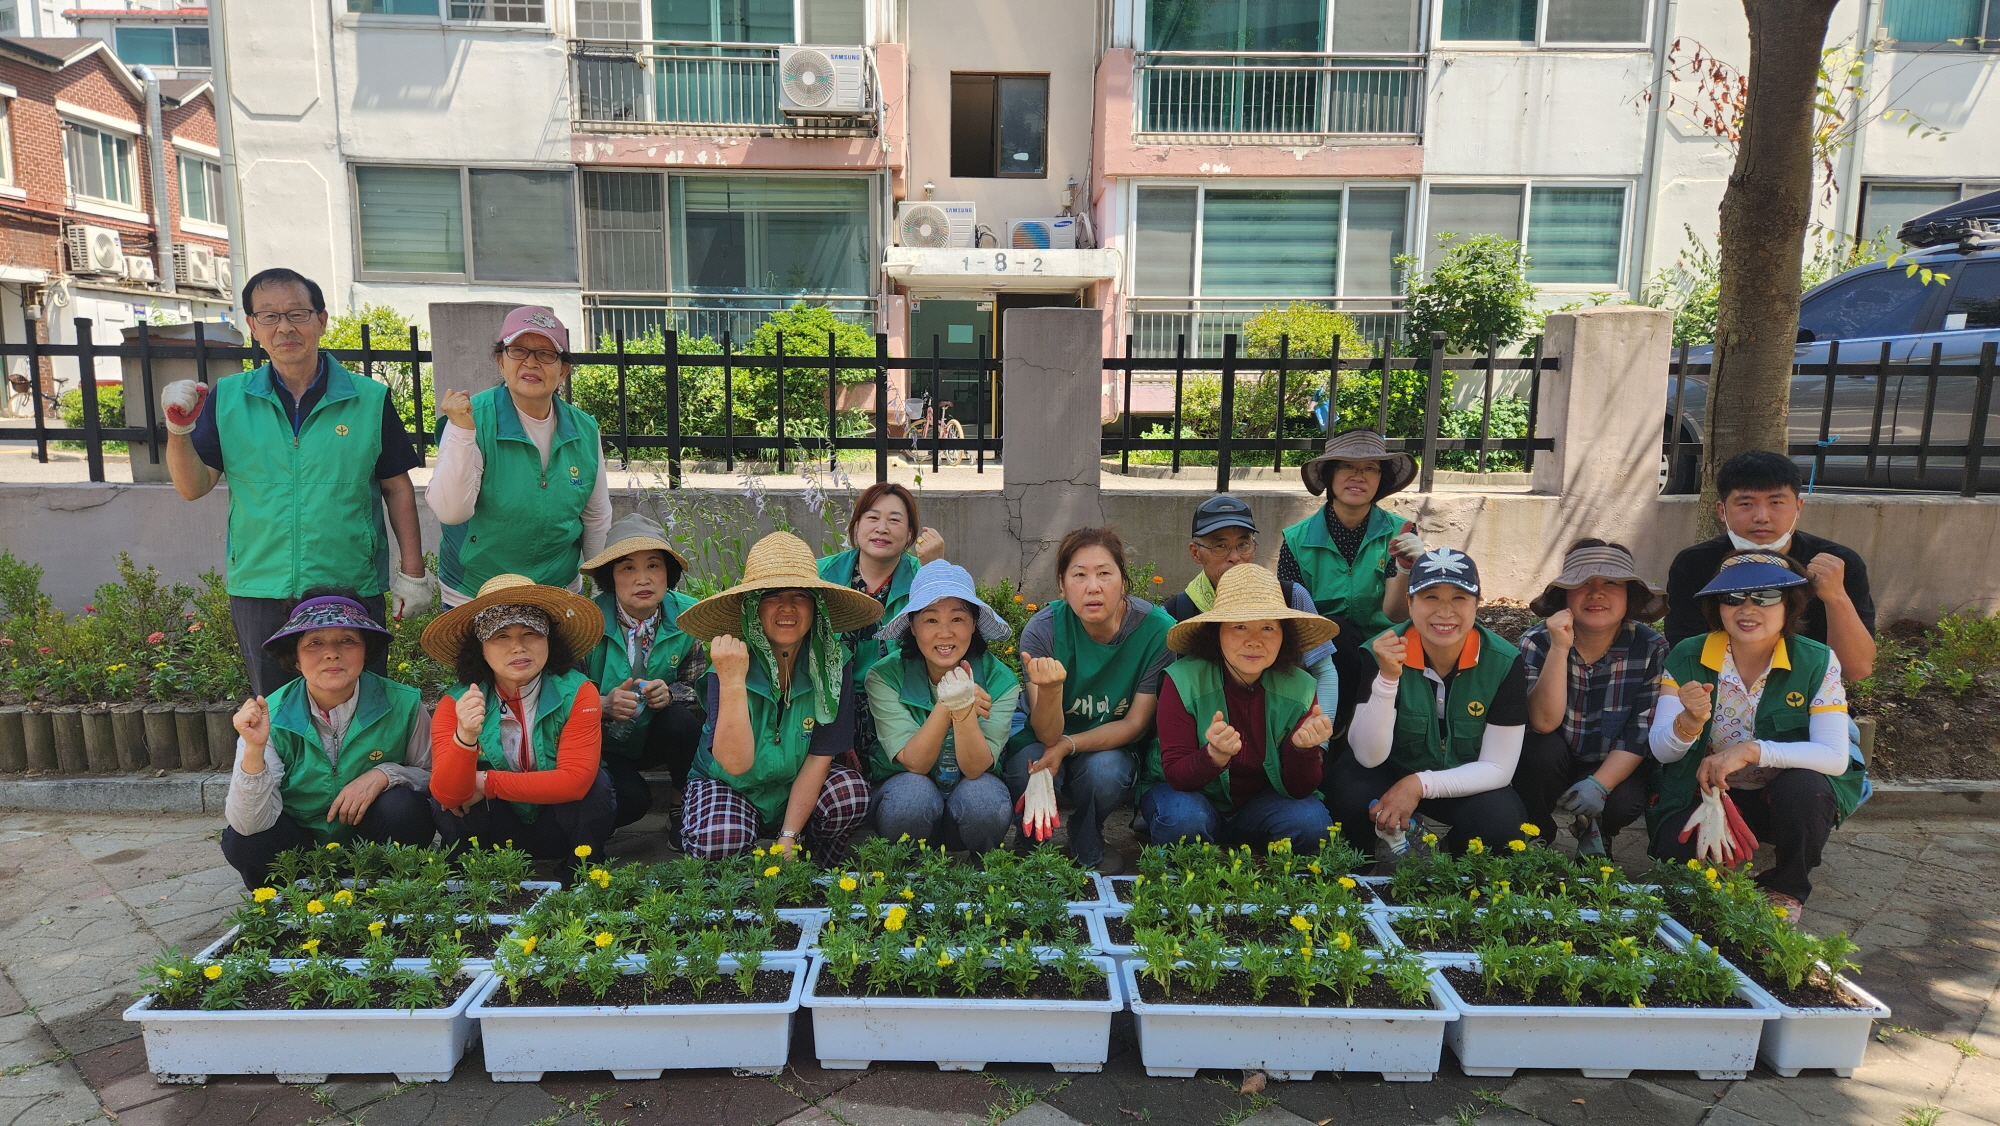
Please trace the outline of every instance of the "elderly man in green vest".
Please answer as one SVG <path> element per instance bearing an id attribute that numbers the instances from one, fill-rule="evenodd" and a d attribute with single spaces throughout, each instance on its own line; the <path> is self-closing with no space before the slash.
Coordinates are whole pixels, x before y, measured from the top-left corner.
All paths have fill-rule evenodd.
<path id="1" fill-rule="evenodd" d="M 169 384 L 161 394 L 169 433 L 165 459 L 176 490 L 187 501 L 205 497 L 225 474 L 230 478 L 227 581 L 232 622 L 255 695 L 267 696 L 299 674 L 267 654 L 263 642 L 284 625 L 299 597 L 311 587 L 334 586 L 353 590 L 376 621 L 385 619 L 385 593 L 392 596 L 395 616 L 429 608 L 437 585 L 424 566 L 414 488 L 407 473 L 420 459 L 385 384 L 356 375 L 318 349 L 329 318 L 320 286 L 292 270 L 275 268 L 255 274 L 243 288 L 243 305 L 253 338 L 272 359 L 255 370 L 221 378 L 211 387 L 189 380 Z M 398 548 L 399 567 L 391 572 L 384 507 Z M 385 647 L 368 660 L 369 672 L 387 675 Z"/>

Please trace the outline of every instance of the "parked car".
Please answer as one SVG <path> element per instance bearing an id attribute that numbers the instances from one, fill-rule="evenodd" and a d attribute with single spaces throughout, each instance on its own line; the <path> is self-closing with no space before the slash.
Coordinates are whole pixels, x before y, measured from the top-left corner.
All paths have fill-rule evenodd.
<path id="1" fill-rule="evenodd" d="M 1881 442 L 1915 446 L 1920 440 L 1932 380 L 1909 370 L 1929 366 L 1935 350 L 1941 363 L 1963 373 L 1936 378 L 1929 440 L 1934 444 L 1963 444 L 1968 440 L 1977 382 L 1971 375 L 1986 342 L 2000 342 L 2000 191 L 1921 216 L 1904 225 L 1900 237 L 1915 248 L 1891 266 L 1879 261 L 1849 270 L 1813 288 L 1802 297 L 1795 363 L 1823 365 L 1837 340 L 1841 365 L 1877 363 L 1886 347 L 1892 371 L 1881 394 Z M 1921 478 L 1915 454 L 1878 457 L 1873 481 L 1868 478 L 1866 449 L 1874 429 L 1879 378 L 1872 374 L 1840 375 L 1835 382 L 1828 448 L 1819 484 L 1956 491 L 1962 482 L 1963 459 L 1955 455 L 1929 455 Z M 1818 442 L 1826 385 L 1825 375 L 1793 375 L 1789 431 L 1792 444 Z M 1692 374 L 1687 377 L 1681 412 L 1676 417 L 1674 379 L 1668 378 L 1666 436 L 1669 443 L 1677 426 L 1684 442 L 1699 442 L 1703 433 L 1708 375 Z M 1672 466 L 1663 452 L 1663 490 L 1690 493 L 1698 488 L 1698 460 L 1686 453 Z M 2000 493 L 2000 458 L 1987 457 L 1981 465 L 1979 490 Z M 1986 442 L 2000 441 L 2000 394 L 1995 395 L 1987 417 Z M 1689 349 L 1690 364 L 1710 362 L 1711 346 Z M 1930 284 L 1906 270 L 1911 261 L 1935 274 Z M 1810 474 L 1815 457 L 1795 454 L 1794 459 Z"/>

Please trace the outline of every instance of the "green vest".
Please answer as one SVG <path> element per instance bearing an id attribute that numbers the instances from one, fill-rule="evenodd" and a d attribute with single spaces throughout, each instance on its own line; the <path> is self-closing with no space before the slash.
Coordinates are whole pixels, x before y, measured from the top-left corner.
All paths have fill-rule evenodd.
<path id="1" fill-rule="evenodd" d="M 285 814 L 312 834 L 318 844 L 351 841 L 353 826 L 326 820 L 331 803 L 347 785 L 378 764 L 403 764 L 413 726 L 422 720 L 421 698 L 418 689 L 363 671 L 355 688 L 359 698 L 340 748 L 338 765 L 331 763 L 310 715 L 310 698 L 303 679 L 290 680 L 268 697 L 271 726 L 270 745 L 286 768 L 281 793 Z"/>
<path id="2" fill-rule="evenodd" d="M 523 428 L 506 386 L 500 385 L 471 397 L 475 436 L 484 461 L 479 496 L 472 518 L 462 524 L 441 527 L 438 573 L 443 584 L 469 595 L 497 574 L 521 574 L 543 585 L 565 587 L 576 579 L 583 535 L 582 513 L 595 488 L 600 458 L 598 425 L 589 415 L 558 398 L 551 401 L 557 419 L 546 468 L 537 447 Z M 437 431 L 442 434 L 446 419 L 438 418 Z"/>
<path id="3" fill-rule="evenodd" d="M 215 422 L 225 457 L 229 499 L 227 591 L 237 597 L 294 598 L 310 587 L 326 585 L 349 587 L 366 597 L 388 590 L 389 558 L 380 486 L 374 475 L 381 447 L 386 386 L 358 376 L 324 356 L 325 393 L 294 431 L 273 383 L 276 376 L 270 365 L 217 380 L 214 391 Z"/>
<path id="4" fill-rule="evenodd" d="M 1382 611 L 1386 580 L 1384 573 L 1390 543 L 1405 521 L 1379 506 L 1371 508 L 1360 548 L 1353 564 L 1349 564 L 1329 536 L 1324 508 L 1282 531 L 1283 538 L 1300 568 L 1305 585 L 1319 614 L 1343 618 L 1360 628 L 1368 640 L 1394 625 Z"/>
<path id="5" fill-rule="evenodd" d="M 1767 675 L 1753 724 L 1756 739 L 1784 742 L 1808 740 L 1812 698 L 1825 677 L 1832 653 L 1828 645 L 1795 635 L 1784 640 Z M 1684 756 L 1676 762 L 1660 764 L 1655 776 L 1655 796 L 1646 813 L 1649 835 L 1698 802 L 1697 768 L 1709 751 L 1713 716 Z M 1728 635 L 1717 632 L 1686 638 L 1672 650 L 1666 662 L 1666 674 L 1677 684 L 1716 684 Z M 1850 755 L 1845 772 L 1829 778 L 1840 819 L 1844 820 L 1861 802 L 1866 768 Z M 1779 667 L 1780 655 L 1791 667 Z"/>
<path id="6" fill-rule="evenodd" d="M 1453 768 L 1479 759 L 1488 710 L 1520 651 L 1485 626 L 1477 625 L 1479 652 L 1475 666 L 1457 671 L 1447 691 L 1443 729 L 1439 723 L 1435 686 L 1420 670 L 1406 667 L 1399 677 L 1395 726 L 1388 762 L 1406 773 Z M 1420 643 L 1407 637 L 1412 625 L 1406 622 L 1395 630 L 1413 645 Z"/>
<path id="7" fill-rule="evenodd" d="M 691 768 L 692 774 L 728 784 L 754 805 L 764 825 L 781 821 L 792 784 L 806 763 L 816 725 L 811 683 L 805 667 L 795 667 L 789 698 L 781 701 L 761 662 L 752 659 L 746 679 L 746 702 L 755 742 L 752 765 L 742 775 L 731 774 L 716 761 L 711 748 L 717 716 L 710 715 L 705 722 L 701 746 Z M 843 674 L 843 695 L 853 692 L 848 673 Z"/>
<path id="8" fill-rule="evenodd" d="M 895 643 L 876 639 L 874 635 L 881 624 L 887 622 L 906 608 L 911 585 L 919 565 L 916 557 L 906 551 L 891 577 L 884 605 L 884 612 L 878 622 L 843 635 L 841 641 L 849 647 L 854 682 L 858 689 L 864 684 L 867 673 L 875 663 L 890 652 Z M 817 570 L 823 580 L 850 587 L 855 577 L 856 550 L 850 549 L 816 561 Z"/>
<path id="9" fill-rule="evenodd" d="M 920 724 L 927 721 L 936 703 L 934 685 L 930 682 L 924 661 L 919 657 L 905 656 L 879 661 L 872 673 L 897 690 L 899 699 L 912 718 Z M 974 682 L 996 700 L 1018 687 L 1020 682 L 1015 673 L 988 650 L 973 670 Z M 939 755 L 927 775 L 947 792 L 962 780 L 962 773 L 957 766 L 954 729 L 947 728 Z M 879 781 L 905 771 L 878 742 L 867 755 L 871 781 Z M 995 764 L 1000 762 L 1001 754 L 995 754 Z"/>
<path id="10" fill-rule="evenodd" d="M 536 713 L 528 733 L 536 771 L 555 769 L 562 731 L 581 687 L 589 681 L 583 674 L 573 670 L 554 674 L 545 670 L 537 700 Z M 486 770 L 513 771 L 515 767 L 507 758 L 500 744 L 500 723 L 506 709 L 495 686 L 489 682 L 481 685 L 486 701 L 486 714 L 479 740 L 479 765 Z M 533 803 L 509 802 L 524 823 L 534 823 L 541 807 Z M 457 684 L 445 694 L 457 701 L 466 686 Z"/>
<path id="11" fill-rule="evenodd" d="M 1130 709 L 1140 678 L 1166 648 L 1167 633 L 1176 622 L 1163 608 L 1153 606 L 1136 629 L 1119 644 L 1101 644 L 1092 639 L 1066 601 L 1059 599 L 1049 603 L 1053 629 L 1052 656 L 1063 665 L 1067 675 L 1063 685 L 1064 733 L 1073 735 L 1124 717 Z M 1141 762 L 1157 751 L 1157 738 L 1150 726 L 1131 748 Z M 1010 755 L 1039 740 L 1030 723 L 1010 739 L 1006 752 Z M 1136 610 L 1128 603 L 1126 614 Z"/>
<path id="12" fill-rule="evenodd" d="M 667 591 L 661 605 L 663 620 L 656 629 L 654 643 L 643 670 L 632 670 L 623 628 L 618 624 L 616 594 L 604 590 L 594 598 L 604 617 L 604 636 L 583 662 L 583 671 L 604 697 L 628 679 L 675 681 L 681 664 L 697 642 L 676 627 L 677 618 L 694 600 L 676 591 Z M 602 751 L 636 758 L 644 752 L 646 732 L 654 710 L 643 705 L 617 740 L 606 736 Z"/>
<path id="13" fill-rule="evenodd" d="M 1261 676 L 1266 722 L 1263 763 L 1268 782 L 1273 791 L 1289 796 L 1282 779 L 1281 751 L 1283 742 L 1316 702 L 1316 680 L 1296 665 L 1285 671 L 1268 670 Z M 1173 682 L 1184 706 L 1195 720 L 1197 733 L 1205 731 L 1209 720 L 1218 712 L 1228 716 L 1222 667 L 1200 658 L 1183 657 L 1168 667 L 1166 674 Z M 1202 793 L 1220 812 L 1227 813 L 1234 809 L 1230 771 L 1226 769 L 1202 789 Z M 1157 742 L 1143 768 L 1138 792 L 1143 793 L 1152 786 L 1166 783 Z"/>

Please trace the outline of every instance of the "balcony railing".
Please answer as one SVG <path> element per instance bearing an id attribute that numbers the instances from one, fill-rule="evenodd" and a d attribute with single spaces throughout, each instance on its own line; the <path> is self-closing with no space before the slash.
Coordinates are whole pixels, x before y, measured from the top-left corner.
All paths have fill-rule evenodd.
<path id="1" fill-rule="evenodd" d="M 764 133 L 793 131 L 818 135 L 867 135 L 874 131 L 872 114 L 855 117 L 788 117 L 781 111 L 779 97 L 778 45 L 710 42 L 579 40 L 570 40 L 574 124 L 581 130 L 601 132 L 633 132 L 663 125 L 699 129 L 713 128 Z"/>
<path id="2" fill-rule="evenodd" d="M 1419 54 L 1365 56 L 1346 54 L 1283 52 L 1226 54 L 1168 51 L 1138 53 L 1135 65 L 1135 133 L 1186 136 L 1317 137 L 1336 136 L 1412 136 L 1421 134 L 1426 56 Z"/>
<path id="3" fill-rule="evenodd" d="M 1184 345 L 1188 358 L 1220 357 L 1226 337 L 1245 334 L 1245 324 L 1269 307 L 1283 308 L 1296 301 L 1308 301 L 1327 306 L 1352 317 L 1360 333 L 1346 347 L 1358 349 L 1365 340 L 1370 348 L 1378 348 L 1382 340 L 1401 338 L 1403 317 L 1402 297 L 1276 297 L 1185 298 L 1127 297 L 1127 331 L 1132 337 L 1133 356 L 1172 357 Z"/>

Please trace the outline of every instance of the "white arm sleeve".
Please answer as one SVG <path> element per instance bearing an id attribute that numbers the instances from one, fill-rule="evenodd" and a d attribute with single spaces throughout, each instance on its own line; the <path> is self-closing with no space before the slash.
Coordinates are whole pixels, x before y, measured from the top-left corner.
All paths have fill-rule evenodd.
<path id="1" fill-rule="evenodd" d="M 247 836 L 270 829 L 277 821 L 283 810 L 281 789 L 285 773 L 284 764 L 267 742 L 264 753 L 265 769 L 259 774 L 247 774 L 239 767 L 245 746 L 240 735 L 235 748 L 235 756 L 229 788 L 225 800 L 225 820 L 227 825 L 241 835 Z"/>
<path id="2" fill-rule="evenodd" d="M 447 422 L 440 439 L 438 452 L 424 500 L 441 524 L 450 525 L 463 524 L 471 518 L 477 504 L 483 472 L 483 455 L 472 430 L 459 427 L 456 423 Z"/>
<path id="3" fill-rule="evenodd" d="M 1526 725 L 1496 726 L 1488 724 L 1484 730 L 1479 759 L 1444 771 L 1425 771 L 1418 774 L 1426 798 L 1461 797 L 1500 789 L 1509 785 L 1518 763 L 1526 732 Z"/>
<path id="4" fill-rule="evenodd" d="M 1759 740 L 1760 754 L 1759 765 L 1772 768 L 1803 768 L 1831 776 L 1844 773 L 1850 760 L 1848 749 L 1848 714 L 1843 710 L 1830 710 L 1811 714 L 1809 721 L 1810 740 L 1783 742 Z"/>
<path id="5" fill-rule="evenodd" d="M 588 559 L 595 557 L 604 547 L 613 516 L 608 490 L 608 468 L 601 450 L 595 485 L 581 515 L 583 527 L 581 558 Z"/>
<path id="6" fill-rule="evenodd" d="M 1316 684 L 1315 699 L 1322 713 L 1330 719 L 1337 717 L 1339 705 L 1339 675 L 1330 657 L 1323 657 L 1306 665 L 1306 671 L 1314 676 Z"/>
<path id="7" fill-rule="evenodd" d="M 1693 740 L 1682 740 L 1673 729 L 1676 721 L 1685 709 L 1675 691 L 1663 686 L 1658 694 L 1656 709 L 1649 735 L 1649 742 L 1653 757 L 1663 764 L 1674 763 L 1683 758 L 1692 745 Z"/>
<path id="8" fill-rule="evenodd" d="M 1350 723 L 1348 741 L 1360 766 L 1373 768 L 1385 762 L 1391 750 L 1395 725 L 1398 682 L 1385 679 L 1378 674 L 1372 683 L 1370 697 L 1357 706 Z"/>

